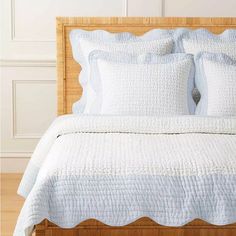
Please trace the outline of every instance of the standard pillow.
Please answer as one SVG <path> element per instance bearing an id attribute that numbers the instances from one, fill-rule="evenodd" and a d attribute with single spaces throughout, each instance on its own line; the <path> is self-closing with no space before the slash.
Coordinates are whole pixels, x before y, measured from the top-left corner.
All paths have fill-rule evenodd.
<path id="1" fill-rule="evenodd" d="M 95 31 L 87 31 L 78 29 L 76 30 L 72 30 L 70 34 L 70 39 L 72 47 L 73 56 L 76 61 L 81 65 L 82 69 L 79 78 L 80 83 L 83 88 L 83 93 L 81 99 L 73 105 L 73 113 L 88 113 L 93 102 L 95 98 L 95 94 L 89 83 L 90 69 L 88 61 L 89 54 L 94 50 L 102 50 L 110 52 L 116 52 L 120 51 L 125 52 L 138 54 L 149 53 L 155 53 L 161 55 L 167 54 L 171 53 L 174 43 L 171 35 L 168 30 L 153 30 L 148 32 L 142 36 L 136 36 L 130 33 L 110 33 L 106 31 L 97 30 Z"/>
<path id="2" fill-rule="evenodd" d="M 90 54 L 91 78 L 91 84 L 97 94 L 97 98 L 91 109 L 91 113 L 111 115 L 156 115 L 160 116 L 165 115 L 187 115 L 191 113 L 189 109 L 190 105 L 193 101 L 191 96 L 191 101 L 188 100 L 188 93 L 193 87 L 193 81 L 194 67 L 192 55 L 182 54 L 171 54 L 163 56 L 159 56 L 155 54 L 144 54 L 139 56 L 125 53 L 110 53 L 102 51 L 94 51 Z"/>
<path id="3" fill-rule="evenodd" d="M 204 52 L 198 54 L 195 58 L 196 70 L 196 75 L 195 79 L 196 85 L 201 94 L 201 98 L 199 104 L 197 105 L 196 112 L 197 115 L 222 116 L 236 116 L 236 60 L 235 60 L 224 54 L 216 54 Z"/>

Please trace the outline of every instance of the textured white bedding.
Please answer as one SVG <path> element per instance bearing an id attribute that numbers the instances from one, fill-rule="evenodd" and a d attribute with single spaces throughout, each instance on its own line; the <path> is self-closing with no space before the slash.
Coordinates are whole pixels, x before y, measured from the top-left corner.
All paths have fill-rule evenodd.
<path id="1" fill-rule="evenodd" d="M 57 118 L 40 141 L 31 159 L 17 193 L 27 197 L 17 223 L 14 235 L 28 235 L 34 225 L 46 218 L 62 227 L 72 227 L 84 220 L 94 218 L 111 225 L 125 225 L 143 216 L 149 217 L 162 225 L 180 226 L 196 218 L 203 219 L 214 224 L 228 224 L 236 221 L 236 118 L 223 118 L 188 116 L 172 117 L 144 117 L 84 116 L 68 115 Z"/>
<path id="2" fill-rule="evenodd" d="M 236 116 L 236 61 L 224 54 L 218 54 L 203 52 L 198 54 L 195 58 L 196 71 L 195 80 L 196 85 L 198 89 L 201 94 L 201 98 L 199 102 L 195 111 L 197 115 L 220 116 Z"/>
<path id="3" fill-rule="evenodd" d="M 74 59 L 82 66 L 82 70 L 79 76 L 80 83 L 83 88 L 83 93 L 81 99 L 74 104 L 73 107 L 74 112 L 79 113 L 83 113 L 90 114 L 91 109 L 91 106 L 97 98 L 95 93 L 93 87 L 90 82 L 90 74 L 89 55 L 92 51 L 97 50 L 102 50 L 108 52 L 124 52 L 133 54 L 154 53 L 161 55 L 167 54 L 171 53 L 174 43 L 171 35 L 168 30 L 152 30 L 141 36 L 136 36 L 132 34 L 126 32 L 120 33 L 111 33 L 107 31 L 99 30 L 89 31 L 78 29 L 71 31 L 70 36 L 71 45 Z"/>
<path id="4" fill-rule="evenodd" d="M 179 53 L 161 56 L 154 54 L 148 54 L 136 55 L 124 53 L 112 53 L 101 51 L 93 51 L 89 58 L 91 75 L 90 80 L 96 94 L 96 99 L 89 114 L 123 115 L 152 116 L 188 115 L 194 113 L 196 105 L 192 97 L 192 91 L 194 87 L 194 69 L 193 56 Z"/>

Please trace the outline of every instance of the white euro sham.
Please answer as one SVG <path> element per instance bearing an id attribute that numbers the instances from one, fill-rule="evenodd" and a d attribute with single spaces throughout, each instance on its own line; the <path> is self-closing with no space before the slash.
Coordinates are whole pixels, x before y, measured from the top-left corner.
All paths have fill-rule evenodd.
<path id="1" fill-rule="evenodd" d="M 221 34 L 217 35 L 213 34 L 207 30 L 203 29 L 198 30 L 186 32 L 181 35 L 182 41 L 182 52 L 188 53 L 191 54 L 196 55 L 200 52 L 221 53 L 227 54 L 229 56 L 235 59 L 236 59 L 236 30 L 226 30 Z"/>

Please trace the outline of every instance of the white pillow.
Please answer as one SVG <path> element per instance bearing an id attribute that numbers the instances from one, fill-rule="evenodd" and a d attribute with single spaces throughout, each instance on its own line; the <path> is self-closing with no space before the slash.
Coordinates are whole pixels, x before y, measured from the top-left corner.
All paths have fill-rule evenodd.
<path id="1" fill-rule="evenodd" d="M 81 98 L 78 102 L 73 105 L 73 113 L 87 113 L 90 109 L 91 105 L 94 101 L 95 97 L 94 91 L 90 85 L 89 80 L 90 73 L 90 69 L 88 61 L 89 54 L 94 50 L 102 50 L 110 52 L 116 52 L 120 51 L 124 52 L 140 54 L 147 53 L 154 53 L 162 55 L 171 53 L 174 43 L 171 35 L 168 30 L 154 30 L 150 31 L 142 36 L 136 36 L 132 34 L 128 33 L 110 33 L 106 31 L 97 30 L 95 31 L 88 31 L 77 29 L 79 30 L 72 30 L 70 34 L 70 39 L 72 47 L 73 56 L 76 61 L 81 65 L 82 69 L 79 78 L 80 83 L 83 88 L 83 94 Z"/>
<path id="2" fill-rule="evenodd" d="M 190 114 L 188 100 L 188 88 L 193 86 L 193 60 L 191 55 L 183 54 L 171 54 L 164 56 L 160 56 L 153 54 L 145 54 L 137 56 L 125 53 L 110 53 L 102 51 L 94 51 L 90 54 L 91 76 L 91 84 L 97 94 L 97 98 L 91 109 L 91 113 L 101 114 L 118 115 L 186 115 Z"/>
<path id="3" fill-rule="evenodd" d="M 174 35 L 176 47 L 175 51 L 188 53 L 191 54 L 196 55 L 200 52 L 204 51 L 214 53 L 224 53 L 236 59 L 236 30 L 230 29 L 226 30 L 220 34 L 214 34 L 209 31 L 205 29 L 200 29 L 192 31 L 188 30 L 183 30 L 179 29 L 174 31 Z M 197 103 L 200 99 L 200 94 L 198 90 L 194 88 L 193 95 L 194 99 Z"/>
<path id="4" fill-rule="evenodd" d="M 188 53 L 195 55 L 199 53 L 204 51 L 212 53 L 222 53 L 226 54 L 235 59 L 236 59 L 236 30 L 227 30 L 222 33 L 223 34 L 217 35 L 213 34 L 210 32 L 204 29 L 199 29 L 201 30 L 189 31 L 182 35 L 183 52 Z"/>
<path id="5" fill-rule="evenodd" d="M 224 54 L 220 54 L 204 53 L 203 52 L 198 54 L 195 58 L 196 68 L 196 83 L 197 87 L 201 94 L 201 98 L 199 104 L 197 105 L 196 112 L 197 115 L 222 116 L 236 116 L 236 61 Z"/>

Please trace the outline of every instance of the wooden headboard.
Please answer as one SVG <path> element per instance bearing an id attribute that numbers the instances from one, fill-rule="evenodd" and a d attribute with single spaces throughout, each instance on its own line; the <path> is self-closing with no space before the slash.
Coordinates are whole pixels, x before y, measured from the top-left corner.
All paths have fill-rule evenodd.
<path id="1" fill-rule="evenodd" d="M 218 34 L 229 28 L 236 28 L 236 18 L 179 18 L 171 17 L 173 18 L 143 17 L 57 17 L 57 72 L 58 79 L 57 83 L 58 89 L 58 115 L 71 113 L 72 104 L 79 99 L 82 93 L 82 89 L 78 81 L 78 76 L 81 69 L 79 64 L 74 61 L 69 40 L 69 34 L 71 30 L 78 28 L 88 30 L 104 29 L 113 32 L 129 32 L 140 35 L 154 28 L 164 28 L 168 29 L 172 28 L 183 27 L 194 29 L 201 28 L 205 28 L 214 33 Z"/>

